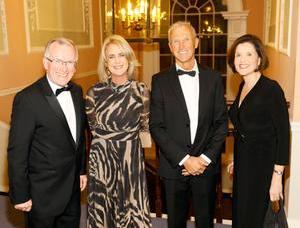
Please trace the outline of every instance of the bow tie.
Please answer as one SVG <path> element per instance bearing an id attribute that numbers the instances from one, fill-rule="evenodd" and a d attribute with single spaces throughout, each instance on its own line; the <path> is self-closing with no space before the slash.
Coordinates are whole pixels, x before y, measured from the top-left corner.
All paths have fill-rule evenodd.
<path id="1" fill-rule="evenodd" d="M 65 91 L 70 91 L 70 90 L 72 86 L 73 85 L 67 85 L 67 86 L 60 88 L 56 90 L 55 95 L 57 96 L 61 93 Z"/>
<path id="2" fill-rule="evenodd" d="M 196 73 L 196 71 L 186 71 L 179 69 L 177 71 L 178 76 L 186 74 L 192 77 L 194 77 Z"/>

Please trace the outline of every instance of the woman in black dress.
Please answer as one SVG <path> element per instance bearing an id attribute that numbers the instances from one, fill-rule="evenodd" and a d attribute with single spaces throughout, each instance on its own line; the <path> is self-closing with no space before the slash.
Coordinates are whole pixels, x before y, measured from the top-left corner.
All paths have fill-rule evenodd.
<path id="1" fill-rule="evenodd" d="M 284 170 L 284 166 L 288 164 L 289 156 L 289 134 L 290 130 L 288 112 L 286 102 L 283 91 L 277 82 L 262 75 L 261 71 L 268 67 L 268 59 L 265 53 L 262 42 L 255 36 L 247 34 L 238 38 L 233 44 L 228 55 L 228 62 L 234 73 L 238 73 L 243 79 L 236 98 L 228 113 L 234 126 L 235 137 L 234 152 L 234 160 L 228 167 L 230 173 L 234 174 L 233 185 L 233 228 L 262 228 L 264 219 L 267 209 L 269 200 L 274 201 L 283 198 L 283 190 L 282 179 Z"/>

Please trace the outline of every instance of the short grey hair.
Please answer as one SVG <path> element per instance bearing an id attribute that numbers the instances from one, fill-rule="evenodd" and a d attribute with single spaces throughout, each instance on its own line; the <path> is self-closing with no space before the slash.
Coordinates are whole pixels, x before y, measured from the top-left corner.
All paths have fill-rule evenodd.
<path id="1" fill-rule="evenodd" d="M 72 40 L 62 37 L 57 37 L 59 38 L 54 38 L 48 41 L 45 47 L 44 56 L 49 57 L 50 53 L 50 48 L 53 43 L 57 43 L 61 45 L 65 45 L 69 46 L 73 48 L 75 52 L 75 60 L 77 63 L 78 59 L 78 50 L 75 44 Z"/>
<path id="2" fill-rule="evenodd" d="M 194 28 L 189 21 L 178 21 L 174 23 L 173 23 L 168 30 L 168 41 L 170 44 L 171 40 L 171 34 L 173 30 L 178 28 L 181 27 L 187 27 L 191 32 L 194 38 L 196 38 L 196 32 Z"/>

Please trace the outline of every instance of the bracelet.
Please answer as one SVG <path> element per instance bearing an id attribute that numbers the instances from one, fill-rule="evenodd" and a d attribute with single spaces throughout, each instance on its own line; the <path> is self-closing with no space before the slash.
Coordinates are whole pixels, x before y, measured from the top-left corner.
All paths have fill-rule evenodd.
<path id="1" fill-rule="evenodd" d="M 278 175 L 283 175 L 283 171 L 279 171 L 274 169 L 274 173 L 276 173 Z"/>

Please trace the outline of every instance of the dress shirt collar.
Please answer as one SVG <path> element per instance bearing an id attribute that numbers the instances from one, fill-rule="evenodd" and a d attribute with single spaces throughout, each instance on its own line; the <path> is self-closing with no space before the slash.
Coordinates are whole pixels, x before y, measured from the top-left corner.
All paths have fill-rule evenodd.
<path id="1" fill-rule="evenodd" d="M 51 88 L 51 89 L 55 95 L 57 89 L 59 89 L 63 87 L 61 86 L 60 86 L 54 83 L 50 80 L 48 76 L 46 76 L 49 84 Z"/>
<path id="2" fill-rule="evenodd" d="M 196 74 L 195 76 L 199 75 L 199 71 L 197 61 L 196 63 L 196 58 L 194 61 L 194 65 L 192 69 L 188 71 L 194 71 L 196 72 Z M 184 71 L 186 71 L 188 70 L 184 69 L 181 67 L 176 63 L 175 66 L 176 64 L 176 72 L 179 68 L 180 69 Z"/>

